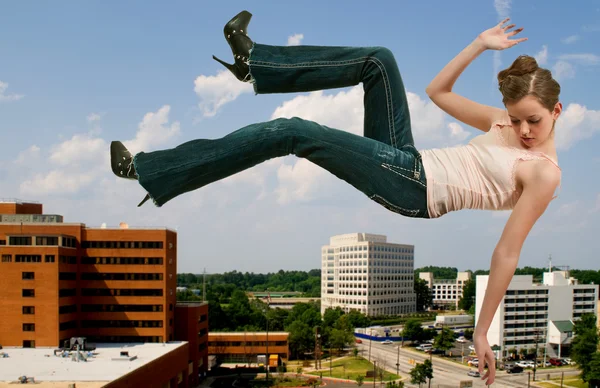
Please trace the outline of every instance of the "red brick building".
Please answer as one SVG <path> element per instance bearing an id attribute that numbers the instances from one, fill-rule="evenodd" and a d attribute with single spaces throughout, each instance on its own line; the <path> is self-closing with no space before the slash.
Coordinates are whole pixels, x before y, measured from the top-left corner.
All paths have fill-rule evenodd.
<path id="1" fill-rule="evenodd" d="M 182 372 L 176 362 L 168 370 L 178 370 L 179 379 L 172 375 L 168 381 L 185 380 L 186 387 L 207 369 L 208 305 L 176 307 L 177 255 L 177 233 L 166 228 L 131 228 L 123 224 L 118 228 L 89 228 L 83 223 L 64 223 L 61 215 L 43 214 L 43 204 L 14 201 L 0 201 L 0 285 L 0 303 L 3 307 L 3 318 L 0 322 L 0 344 L 4 347 L 59 347 L 74 337 L 85 337 L 88 343 L 159 343 L 177 340 L 190 342 L 188 347 L 178 349 L 177 356 L 187 361 Z M 182 320 L 176 323 L 176 314 Z M 162 356 L 161 362 L 169 362 Z"/>

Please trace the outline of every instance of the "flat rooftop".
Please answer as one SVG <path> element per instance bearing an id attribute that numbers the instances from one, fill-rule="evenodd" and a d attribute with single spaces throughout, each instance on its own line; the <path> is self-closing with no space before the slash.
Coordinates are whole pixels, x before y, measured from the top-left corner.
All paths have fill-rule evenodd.
<path id="1" fill-rule="evenodd" d="M 186 342 L 168 342 L 170 343 L 120 344 L 105 344 L 97 343 L 92 356 L 87 358 L 88 352 L 82 352 L 88 361 L 74 361 L 69 357 L 54 356 L 54 348 L 6 348 L 0 349 L 0 353 L 5 353 L 9 356 L 4 359 L 0 354 L 0 387 L 12 388 L 20 376 L 26 376 L 35 379 L 37 388 L 66 387 L 66 383 L 77 383 L 77 388 L 99 388 L 172 351 L 186 344 Z M 132 360 L 125 360 L 119 355 L 123 351 L 127 351 L 130 357 L 137 357 Z"/>

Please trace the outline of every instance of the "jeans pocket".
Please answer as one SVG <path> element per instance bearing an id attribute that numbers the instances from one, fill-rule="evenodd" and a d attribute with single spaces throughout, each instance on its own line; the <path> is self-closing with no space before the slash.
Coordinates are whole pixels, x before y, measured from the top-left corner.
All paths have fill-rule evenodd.
<path id="1" fill-rule="evenodd" d="M 374 201 L 391 211 L 405 216 L 414 218 L 419 217 L 420 209 L 407 209 L 396 205 L 390 202 L 383 197 L 377 194 L 372 194 L 369 198 Z"/>

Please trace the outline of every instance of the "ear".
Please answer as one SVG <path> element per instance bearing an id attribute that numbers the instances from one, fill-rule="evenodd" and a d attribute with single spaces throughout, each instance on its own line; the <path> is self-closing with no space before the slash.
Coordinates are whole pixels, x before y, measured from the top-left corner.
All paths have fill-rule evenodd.
<path id="1" fill-rule="evenodd" d="M 557 120 L 560 115 L 562 111 L 562 104 L 561 102 L 557 102 L 552 113 L 553 119 L 556 120 Z"/>

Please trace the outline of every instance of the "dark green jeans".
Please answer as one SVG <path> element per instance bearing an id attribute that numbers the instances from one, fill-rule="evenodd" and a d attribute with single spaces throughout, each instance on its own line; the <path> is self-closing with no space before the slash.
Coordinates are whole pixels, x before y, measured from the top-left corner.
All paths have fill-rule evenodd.
<path id="1" fill-rule="evenodd" d="M 392 211 L 410 217 L 428 218 L 427 208 L 426 181 L 420 154 L 414 147 L 407 101 L 403 83 L 393 54 L 386 48 L 372 47 L 274 46 L 255 44 L 250 56 L 250 72 L 256 94 L 302 92 L 353 86 L 362 82 L 364 89 L 364 137 L 299 118 L 279 119 L 248 125 L 218 139 L 200 139 L 187 142 L 172 149 L 136 154 L 134 164 L 141 184 L 147 191 L 156 205 L 161 206 L 173 198 L 254 166 L 269 159 L 292 154 L 309 160 L 350 184 L 373 200 Z"/>

